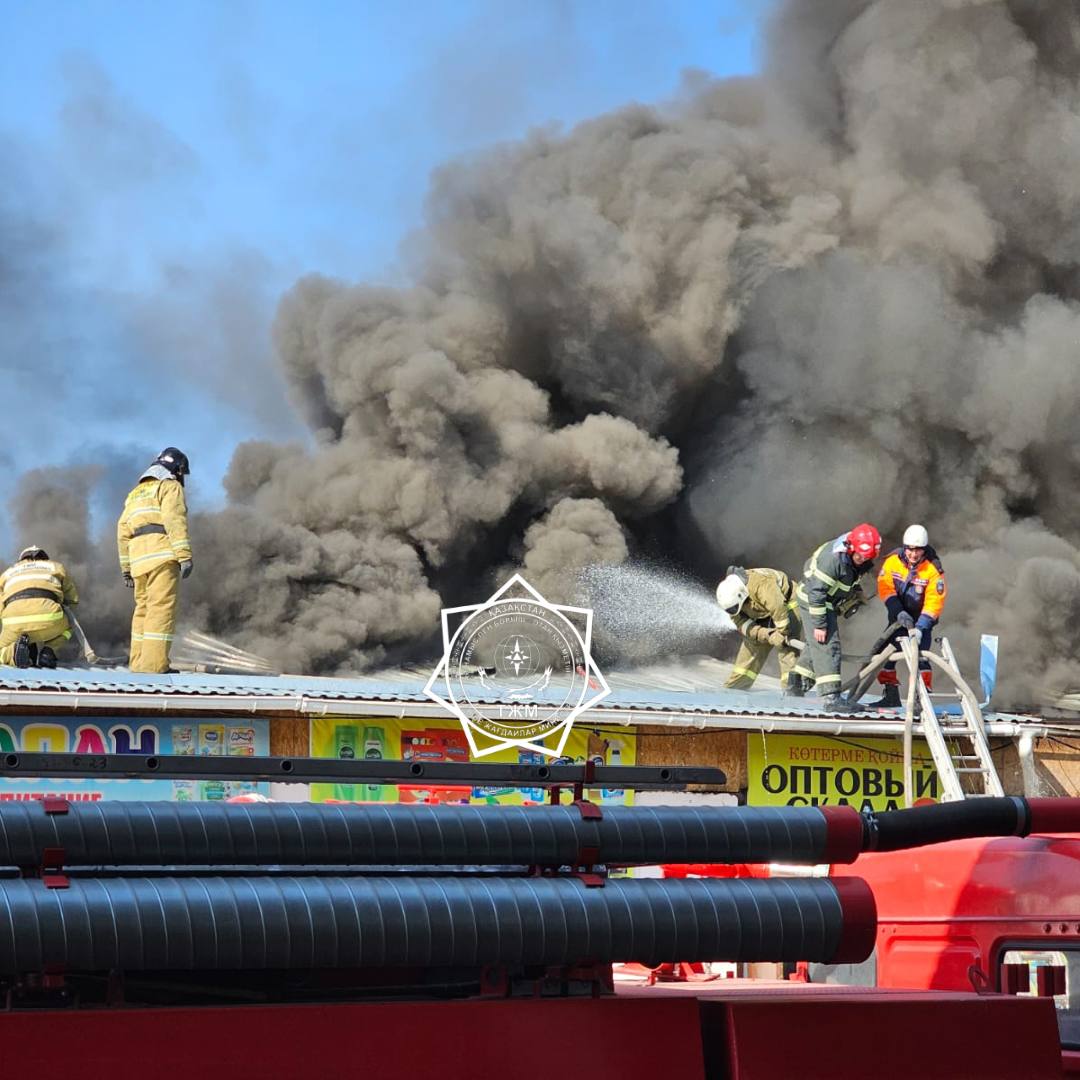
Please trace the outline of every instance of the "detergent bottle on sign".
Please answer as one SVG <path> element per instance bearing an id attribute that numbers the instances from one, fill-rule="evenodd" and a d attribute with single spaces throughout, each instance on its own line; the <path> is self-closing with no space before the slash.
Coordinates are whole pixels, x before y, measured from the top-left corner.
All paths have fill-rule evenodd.
<path id="1" fill-rule="evenodd" d="M 335 747 L 334 756 L 340 759 L 354 760 L 357 756 L 356 751 L 359 731 L 356 725 L 348 724 L 335 725 L 334 732 L 334 741 Z"/>
<path id="2" fill-rule="evenodd" d="M 370 761 L 381 760 L 385 759 L 385 736 L 382 728 L 374 726 L 364 727 L 363 738 L 363 753 L 364 759 Z M 382 801 L 382 785 L 374 784 L 365 784 L 364 789 L 364 799 L 371 801 Z"/>
<path id="3" fill-rule="evenodd" d="M 359 741 L 359 728 L 354 724 L 339 724 L 334 726 L 334 756 L 339 759 L 346 760 L 354 760 L 357 756 L 357 749 Z M 334 784 L 332 798 L 342 801 L 355 801 L 358 797 L 358 785 L 352 784 Z"/>

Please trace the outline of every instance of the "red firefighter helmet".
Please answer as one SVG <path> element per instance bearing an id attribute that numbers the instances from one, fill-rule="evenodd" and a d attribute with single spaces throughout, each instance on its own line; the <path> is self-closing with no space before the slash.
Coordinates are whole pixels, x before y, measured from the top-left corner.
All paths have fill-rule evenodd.
<path id="1" fill-rule="evenodd" d="M 879 531 L 872 525 L 868 523 L 863 523 L 858 525 L 848 533 L 846 541 L 849 550 L 868 559 L 875 559 L 880 552 L 882 541 Z"/>

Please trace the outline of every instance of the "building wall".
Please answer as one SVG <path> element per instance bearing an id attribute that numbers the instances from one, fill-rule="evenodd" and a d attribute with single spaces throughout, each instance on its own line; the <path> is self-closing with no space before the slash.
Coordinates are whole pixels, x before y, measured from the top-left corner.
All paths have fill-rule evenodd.
<path id="1" fill-rule="evenodd" d="M 307 757 L 311 755 L 310 742 L 310 719 L 306 717 L 286 717 L 282 718 L 272 718 L 270 722 L 270 755 L 280 757 Z"/>
<path id="2" fill-rule="evenodd" d="M 1034 756 L 1035 790 L 1029 793 L 1034 796 L 1044 797 L 1080 795 L 1080 739 L 1075 743 L 1070 740 L 1052 738 L 1035 740 Z M 1015 746 L 1010 746 L 1006 760 L 1006 768 L 1011 769 L 1010 782 L 1006 784 L 1006 790 L 1011 794 L 1020 792 L 1017 788 L 1018 781 L 1011 778 L 1011 772 L 1019 778 L 1020 772 L 1019 756 Z"/>
<path id="3" fill-rule="evenodd" d="M 644 765 L 693 765 L 718 767 L 727 774 L 727 783 L 719 790 L 735 793 L 748 787 L 748 748 L 750 740 L 763 738 L 760 733 L 745 731 L 708 731 L 650 726 L 638 727 L 638 763 Z M 993 756 L 1006 794 L 1042 797 L 1080 796 L 1080 733 L 1076 741 L 1058 738 L 1034 740 L 1034 789 L 1026 792 L 1019 754 L 1014 739 L 991 739 Z"/>
<path id="4" fill-rule="evenodd" d="M 747 733 L 743 731 L 708 731 L 650 726 L 641 726 L 631 729 L 638 733 L 637 746 L 637 764 L 651 766 L 696 766 L 718 767 L 725 772 L 728 781 L 718 790 L 735 793 L 747 786 Z"/>
<path id="5" fill-rule="evenodd" d="M 748 740 L 763 738 L 755 732 L 652 726 L 611 726 L 611 734 L 625 737 L 636 736 L 638 764 L 651 766 L 690 765 L 717 767 L 725 772 L 728 782 L 714 790 L 735 794 L 748 787 Z M 1035 740 L 1034 749 L 1033 789 L 1026 794 L 1047 797 L 1080 795 L 1080 738 L 1073 740 L 1059 738 Z M 311 723 L 308 717 L 279 717 L 269 720 L 269 753 L 279 757 L 306 757 L 312 754 Z M 1025 789 L 1020 759 L 1014 740 L 996 739 L 992 741 L 994 756 L 1006 793 L 1022 795 Z M 298 786 L 292 784 L 293 798 Z"/>

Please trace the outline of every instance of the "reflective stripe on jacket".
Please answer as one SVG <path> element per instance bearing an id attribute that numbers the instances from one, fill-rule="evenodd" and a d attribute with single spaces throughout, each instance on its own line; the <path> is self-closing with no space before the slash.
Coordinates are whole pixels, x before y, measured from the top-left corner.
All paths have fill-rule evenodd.
<path id="1" fill-rule="evenodd" d="M 122 571 L 138 577 L 167 561 L 181 562 L 192 558 L 188 535 L 186 502 L 182 485 L 174 479 L 142 479 L 128 495 L 117 526 L 118 553 Z"/>
<path id="2" fill-rule="evenodd" d="M 921 615 L 931 618 L 936 622 L 941 616 L 947 596 L 947 589 L 942 566 L 931 549 L 919 564 L 913 568 L 903 559 L 903 549 L 895 549 L 886 558 L 877 579 L 878 595 L 885 604 L 892 620 L 902 609 L 917 617 Z"/>
<path id="3" fill-rule="evenodd" d="M 828 623 L 827 614 L 859 591 L 858 578 L 865 571 L 856 567 L 846 548 L 846 535 L 821 545 L 808 559 L 804 568 L 804 579 L 796 588 L 797 600 L 806 608 L 813 629 L 825 629 Z M 867 563 L 865 568 L 869 569 L 871 564 Z"/>
<path id="4" fill-rule="evenodd" d="M 66 628 L 66 617 L 61 605 L 74 605 L 78 603 L 78 593 L 63 564 L 53 560 L 38 559 L 26 559 L 15 563 L 0 575 L 0 619 L 6 628 L 35 628 L 54 623 L 64 625 L 56 627 L 59 634 Z"/>

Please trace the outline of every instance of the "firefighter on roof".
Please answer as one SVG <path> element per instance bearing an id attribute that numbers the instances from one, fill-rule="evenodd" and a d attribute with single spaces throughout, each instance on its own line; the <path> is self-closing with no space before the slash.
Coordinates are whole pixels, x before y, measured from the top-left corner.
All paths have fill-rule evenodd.
<path id="1" fill-rule="evenodd" d="M 0 601 L 2 605 L 2 630 L 0 634 L 0 664 L 24 668 L 34 666 L 54 669 L 57 665 L 56 651 L 72 636 L 64 605 L 74 606 L 78 601 L 77 589 L 62 564 L 50 559 L 49 554 L 35 544 L 21 551 L 18 561 L 0 575 Z"/>
<path id="2" fill-rule="evenodd" d="M 933 547 L 929 545 L 928 531 L 922 525 L 912 524 L 902 537 L 903 545 L 886 555 L 877 580 L 878 595 L 886 605 L 888 624 L 898 623 L 898 628 L 892 638 L 894 643 L 912 628 L 918 629 L 920 636 L 920 652 L 929 649 L 933 630 L 941 616 L 947 596 L 947 589 L 942 565 Z M 895 661 L 889 661 L 877 677 L 884 688 L 883 698 L 869 704 L 873 707 L 896 707 L 901 704 Z M 920 657 L 919 670 L 927 689 L 931 689 L 932 677 L 929 661 Z"/>
<path id="3" fill-rule="evenodd" d="M 191 575 L 192 555 L 188 533 L 184 478 L 189 472 L 188 457 L 174 447 L 167 447 L 144 472 L 135 488 L 128 495 L 117 526 L 119 560 L 125 583 L 134 589 L 135 607 L 132 622 L 129 666 L 131 671 L 160 673 L 169 671 L 169 654 L 175 628 L 179 580 Z"/>
<path id="4" fill-rule="evenodd" d="M 881 536 L 872 524 L 863 523 L 841 536 L 818 547 L 805 564 L 803 581 L 796 587 L 796 599 L 803 624 L 811 630 L 806 639 L 808 658 L 814 673 L 816 690 L 823 699 L 823 707 L 835 711 L 850 711 L 852 707 L 841 695 L 841 646 L 838 615 L 850 616 L 866 600 L 857 578 L 873 570 L 873 561 L 880 552 Z"/>
<path id="5" fill-rule="evenodd" d="M 802 638 L 802 628 L 796 606 L 792 584 L 785 573 L 772 569 L 746 569 L 732 566 L 716 589 L 717 601 L 732 619 L 743 640 L 725 687 L 736 689 L 750 689 L 775 646 L 778 650 L 781 684 L 786 695 L 803 696 L 812 678 L 812 671 L 800 664 L 800 654 L 789 642 Z"/>

